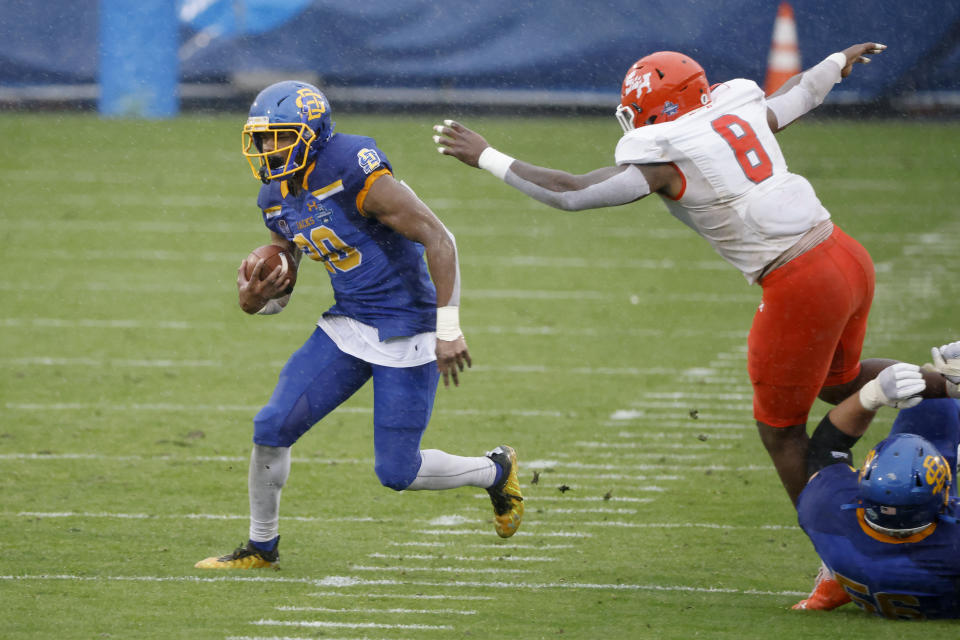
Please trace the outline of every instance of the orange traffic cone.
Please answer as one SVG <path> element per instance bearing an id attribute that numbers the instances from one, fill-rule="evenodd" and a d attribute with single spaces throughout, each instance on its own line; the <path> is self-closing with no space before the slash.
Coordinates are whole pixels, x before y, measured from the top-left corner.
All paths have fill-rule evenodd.
<path id="1" fill-rule="evenodd" d="M 771 49 L 768 58 L 767 73 L 764 88 L 765 94 L 770 95 L 783 85 L 787 80 L 801 71 L 801 63 L 794 14 L 789 2 L 780 2 L 774 26 Z"/>

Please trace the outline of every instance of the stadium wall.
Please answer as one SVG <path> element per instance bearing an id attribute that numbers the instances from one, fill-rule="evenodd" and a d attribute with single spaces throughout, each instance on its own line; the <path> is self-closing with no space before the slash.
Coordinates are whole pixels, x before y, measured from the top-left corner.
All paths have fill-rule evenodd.
<path id="1" fill-rule="evenodd" d="M 177 60 L 180 102 L 186 107 L 222 100 L 244 102 L 254 90 L 276 79 L 294 76 L 318 82 L 335 102 L 377 105 L 416 105 L 533 106 L 566 109 L 608 108 L 615 103 L 623 73 L 640 55 L 667 48 L 688 53 L 704 66 L 712 82 L 740 76 L 763 82 L 778 0 L 486 0 L 482 2 L 437 2 L 433 0 L 368 0 L 361 4 L 346 0 L 180 0 Z M 933 109 L 960 106 L 960 3 L 950 0 L 904 3 L 881 0 L 841 3 L 830 0 L 793 0 L 803 66 L 807 66 L 849 44 L 873 39 L 889 45 L 881 63 L 864 68 L 830 94 L 831 104 Z M 102 0 L 0 0 L 0 103 L 8 106 L 38 102 L 96 103 L 99 94 Z"/>

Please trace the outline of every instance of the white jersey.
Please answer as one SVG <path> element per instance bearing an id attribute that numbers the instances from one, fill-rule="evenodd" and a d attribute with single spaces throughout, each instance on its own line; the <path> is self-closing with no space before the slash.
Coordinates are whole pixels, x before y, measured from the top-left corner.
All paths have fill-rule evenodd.
<path id="1" fill-rule="evenodd" d="M 724 259 L 740 270 L 750 283 L 754 283 L 766 265 L 792 246 L 809 230 L 830 217 L 807 180 L 789 172 L 781 151 L 767 123 L 767 107 L 763 91 L 751 80 L 737 79 L 717 86 L 712 92 L 712 103 L 672 121 L 638 128 L 624 135 L 616 146 L 615 159 L 617 164 L 673 163 L 684 177 L 685 187 L 677 200 L 661 196 L 671 214 L 703 236 Z"/>

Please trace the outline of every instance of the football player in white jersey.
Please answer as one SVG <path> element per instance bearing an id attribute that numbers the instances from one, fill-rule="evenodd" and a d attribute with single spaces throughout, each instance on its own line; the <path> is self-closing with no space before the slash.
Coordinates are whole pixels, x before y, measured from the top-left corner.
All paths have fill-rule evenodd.
<path id="1" fill-rule="evenodd" d="M 794 504 L 806 483 L 807 417 L 816 397 L 835 404 L 852 394 L 895 361 L 860 357 L 874 286 L 874 267 L 867 251 L 834 224 L 807 179 L 789 172 L 774 134 L 820 104 L 834 85 L 851 73 L 853 66 L 886 49 L 882 44 L 868 42 L 851 46 L 792 78 L 769 97 L 751 80 L 737 79 L 711 87 L 701 66 L 683 54 L 665 51 L 642 57 L 627 71 L 616 116 L 625 132 L 615 150 L 615 165 L 578 175 L 528 164 L 494 149 L 478 134 L 451 119 L 434 127 L 439 152 L 489 172 L 527 195 L 553 207 L 570 211 L 627 204 L 656 192 L 673 215 L 706 239 L 724 259 L 741 271 L 749 283 L 762 286 L 762 298 L 748 337 L 748 370 L 754 390 L 754 413 L 759 433 Z M 927 374 L 925 397 L 941 397 L 948 392 L 940 374 Z"/>

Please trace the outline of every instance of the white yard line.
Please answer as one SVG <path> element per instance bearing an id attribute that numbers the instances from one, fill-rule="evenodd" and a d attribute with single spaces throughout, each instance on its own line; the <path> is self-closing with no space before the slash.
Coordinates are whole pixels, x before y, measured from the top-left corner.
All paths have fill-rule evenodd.
<path id="1" fill-rule="evenodd" d="M 224 640 L 316 640 L 316 636 L 311 637 L 287 636 L 229 636 Z M 324 635 L 321 640 L 402 640 L 398 638 L 375 637 L 365 636 L 360 637 L 354 636 L 347 637 L 339 636 L 336 637 Z"/>
<path id="2" fill-rule="evenodd" d="M 657 399 L 711 399 L 734 400 L 741 400 L 751 402 L 753 397 L 752 393 L 737 393 L 725 392 L 709 393 L 697 392 L 693 393 L 689 392 L 645 392 L 642 397 Z"/>
<path id="3" fill-rule="evenodd" d="M 378 572 L 382 571 L 389 572 L 400 572 L 419 571 L 463 574 L 498 574 L 502 573 L 511 574 L 525 574 L 532 573 L 532 570 L 507 568 L 474 568 L 452 567 L 433 567 L 411 566 L 382 567 L 362 565 L 351 565 L 350 569 L 356 571 L 361 571 Z"/>
<path id="4" fill-rule="evenodd" d="M 636 465 L 631 464 L 625 465 L 574 462 L 570 461 L 561 463 L 548 461 L 532 461 L 524 465 L 524 469 L 549 469 L 554 470 L 558 467 L 565 470 L 569 469 L 588 470 L 602 470 L 611 471 L 636 469 Z M 708 454 L 683 454 L 661 453 L 651 453 L 647 454 L 633 454 L 637 458 L 651 458 L 659 460 L 684 461 L 700 460 L 706 458 L 713 457 Z M 622 444 L 633 445 L 640 445 L 640 443 L 631 442 Z"/>
<path id="5" fill-rule="evenodd" d="M 37 356 L 33 357 L 9 358 L 0 358 L 0 365 L 9 366 L 52 366 L 63 367 L 67 366 L 96 367 L 177 368 L 217 368 L 225 366 L 222 362 L 213 360 L 182 360 L 160 359 L 101 359 L 82 357 L 69 358 L 65 357 Z"/>
<path id="6" fill-rule="evenodd" d="M 42 580 L 56 580 L 86 582 L 179 582 L 204 584 L 205 583 L 282 583 L 337 587 L 361 585 L 366 586 L 378 586 L 382 585 L 395 586 L 405 583 L 395 580 L 387 580 L 383 579 L 373 580 L 341 576 L 327 576 L 323 578 L 291 578 L 265 575 L 261 576 L 216 575 L 198 576 L 119 576 L 115 575 L 99 576 L 64 574 L 36 574 L 16 575 L 0 575 L 0 580 L 13 581 Z"/>
<path id="7" fill-rule="evenodd" d="M 329 587 L 378 586 L 382 585 L 393 586 L 407 585 L 433 587 L 443 590 L 453 587 L 488 589 L 506 589 L 512 591 L 519 589 L 553 589 L 674 592 L 750 595 L 766 595 L 780 597 L 807 596 L 809 591 L 768 591 L 748 589 L 705 587 L 685 585 L 614 583 L 609 584 L 568 582 L 540 583 L 453 581 L 381 580 L 373 580 L 350 576 L 327 576 L 319 579 L 264 576 L 240 576 L 234 575 L 205 577 L 197 576 L 99 576 L 60 574 L 38 575 L 0 575 L 0 580 L 12 582 L 23 581 L 136 582 L 231 583 L 275 583 L 312 584 Z"/>
<path id="8" fill-rule="evenodd" d="M 316 640 L 316 637 L 311 638 L 290 636 L 227 636 L 225 640 Z M 367 636 L 358 637 L 354 636 L 348 637 L 332 637 L 324 636 L 322 640 L 388 640 L 387 638 L 374 638 Z M 394 640 L 392 637 L 390 640 Z"/>
<path id="9" fill-rule="evenodd" d="M 228 324 L 221 322 L 198 322 L 179 320 L 161 320 L 73 318 L 22 318 L 8 317 L 0 319 L 0 326 L 15 328 L 58 328 L 81 329 L 138 329 L 194 331 L 224 329 Z M 595 327 L 527 326 L 472 325 L 467 329 L 471 335 L 479 333 L 499 335 L 506 334 L 532 337 L 571 336 L 607 338 L 607 332 Z M 691 337 L 707 335 L 717 338 L 736 340 L 746 340 L 746 332 L 719 332 L 706 328 L 653 328 L 633 327 L 619 330 L 618 334 L 639 337 Z M 309 330 L 310 324 L 277 321 L 271 322 L 271 328 L 283 331 Z M 930 339 L 942 337 L 938 335 Z"/>
<path id="10" fill-rule="evenodd" d="M 457 536 L 472 535 L 486 537 L 490 537 L 490 530 L 485 529 L 481 530 L 453 529 L 423 529 L 414 532 L 423 535 L 435 535 L 439 536 L 450 535 Z M 547 532 L 537 532 L 536 537 L 583 538 L 592 538 L 593 534 L 582 532 L 564 532 L 551 531 Z M 522 528 L 516 535 L 523 535 L 527 532 Z M 529 529 L 529 525 L 525 522 L 525 526 Z"/>
<path id="11" fill-rule="evenodd" d="M 525 562 L 553 562 L 558 559 L 551 557 L 520 556 L 512 555 L 508 558 L 504 557 L 478 556 L 415 554 L 386 554 L 379 552 L 367 553 L 367 557 L 378 559 L 407 560 L 427 560 L 450 561 L 481 562 L 512 562 L 516 561 Z M 504 547 L 504 551 L 512 551 L 512 547 Z"/>
<path id="12" fill-rule="evenodd" d="M 635 440 L 642 437 L 647 450 L 653 451 L 666 450 L 702 451 L 711 454 L 718 449 L 732 449 L 734 445 L 726 444 L 709 443 L 705 440 L 694 440 L 690 434 L 683 434 L 687 441 L 683 442 L 648 442 L 652 439 L 651 434 L 644 430 L 635 432 L 627 431 L 620 431 L 615 436 L 619 438 Z M 634 455 L 630 453 L 630 458 Z M 634 454 L 639 456 L 644 454 Z"/>
<path id="13" fill-rule="evenodd" d="M 284 626 L 330 628 L 367 629 L 391 629 L 414 630 L 452 630 L 454 627 L 447 625 L 403 624 L 393 624 L 366 622 L 355 623 L 339 622 L 317 621 L 284 621 L 268 619 L 261 619 L 250 624 L 269 626 Z"/>
<path id="14" fill-rule="evenodd" d="M 225 368 L 229 363 L 218 360 L 202 360 L 178 359 L 61 357 L 56 356 L 39 355 L 26 357 L 0 358 L 0 366 L 35 366 L 121 368 L 156 368 L 160 369 L 179 368 Z M 513 374 L 541 374 L 583 376 L 608 376 L 625 377 L 676 375 L 698 378 L 702 372 L 696 371 L 684 371 L 666 367 L 558 367 L 535 364 L 515 365 L 478 365 L 471 368 L 471 372 L 480 373 Z M 634 406 L 653 408 L 690 408 L 690 403 L 649 401 L 637 401 Z M 750 405 L 717 405 L 714 409 L 749 409 Z M 269 362 L 270 367 L 278 370 L 284 365 L 283 361 Z"/>
<path id="15" fill-rule="evenodd" d="M 515 550 L 531 550 L 542 551 L 574 548 L 574 545 L 566 544 L 527 544 L 510 541 L 509 543 L 499 542 L 483 544 L 463 544 L 457 545 L 466 548 L 473 548 L 501 552 L 512 552 Z"/>
<path id="16" fill-rule="evenodd" d="M 564 302 L 605 301 L 631 306 L 643 303 L 648 304 L 695 303 L 704 304 L 756 304 L 760 298 L 759 291 L 741 294 L 721 294 L 701 292 L 633 294 L 626 291 L 609 292 L 593 290 L 491 289 L 471 289 L 468 296 L 475 300 L 530 300 Z M 131 283 L 88 280 L 74 285 L 73 290 L 91 292 L 107 292 L 114 294 L 121 292 L 130 292 L 145 296 L 152 294 L 210 294 L 223 290 L 216 282 L 205 285 L 172 282 L 135 284 Z M 65 288 L 59 285 L 31 282 L 8 281 L 0 281 L 0 291 L 9 291 L 33 293 L 59 291 Z M 298 292 L 329 296 L 329 287 L 321 285 L 298 285 Z"/>
<path id="17" fill-rule="evenodd" d="M 732 403 L 711 403 L 673 400 L 640 400 L 629 403 L 631 407 L 642 409 L 671 409 L 696 410 L 701 411 L 708 410 L 713 413 L 722 411 L 739 412 L 752 412 L 752 402 Z M 619 410 L 610 415 L 611 420 L 627 420 L 639 416 L 635 408 L 631 410 Z"/>
<path id="18" fill-rule="evenodd" d="M 720 445 L 706 441 L 709 439 L 742 439 L 742 434 L 710 434 L 706 440 L 694 440 L 690 433 L 673 430 L 669 431 L 649 431 L 644 424 L 644 428 L 637 430 L 622 429 L 615 435 L 620 438 L 636 440 L 642 438 L 652 448 L 680 449 L 693 450 L 704 449 L 713 450 L 717 447 L 726 448 L 733 448 L 732 444 Z M 674 427 L 680 425 L 689 426 L 723 424 L 705 420 L 703 422 L 677 421 L 675 425 L 667 421 L 660 421 L 654 416 L 650 416 L 648 420 L 658 426 Z M 683 439 L 685 442 L 663 442 L 668 439 Z M 739 423 L 725 423 L 725 428 Z M 569 455 L 566 451 L 558 454 L 558 456 Z"/>
<path id="19" fill-rule="evenodd" d="M 700 473 L 707 471 L 726 472 L 739 472 L 772 471 L 774 467 L 763 465 L 730 466 L 722 465 L 696 465 L 696 470 Z M 631 466 L 634 471 L 668 471 L 689 472 L 692 468 L 687 465 L 672 465 L 639 464 Z M 642 476 L 624 476 L 622 477 L 639 481 L 652 480 L 683 480 L 686 476 L 672 476 L 659 474 L 653 477 Z M 584 474 L 562 473 L 562 477 L 587 478 L 614 478 L 620 474 Z"/>
<path id="20" fill-rule="evenodd" d="M 130 412 L 211 412 L 215 413 L 232 412 L 255 413 L 261 409 L 263 405 L 219 405 L 164 403 L 135 403 L 127 404 L 97 403 L 20 403 L 8 402 L 4 405 L 7 410 L 34 411 L 82 411 L 86 410 Z M 578 413 L 571 411 L 537 410 L 527 409 L 438 409 L 433 414 L 438 415 L 471 416 L 501 416 L 505 415 L 528 418 L 578 418 Z M 373 414 L 373 407 L 347 407 L 336 408 L 333 413 Z"/>
<path id="21" fill-rule="evenodd" d="M 606 514 L 629 515 L 638 513 L 637 509 L 617 508 L 587 508 L 583 509 L 571 508 L 550 508 L 543 513 L 550 514 L 590 514 L 599 513 Z"/>
<path id="22" fill-rule="evenodd" d="M 434 595 L 422 594 L 407 594 L 373 593 L 368 592 L 360 593 L 345 593 L 329 591 L 317 592 L 305 594 L 311 597 L 330 597 L 374 599 L 378 598 L 385 599 L 439 600 L 489 601 L 494 600 L 494 596 L 470 595 L 438 594 Z"/>
<path id="23" fill-rule="evenodd" d="M 305 612 L 340 613 L 385 614 L 443 614 L 466 615 L 475 615 L 479 612 L 475 610 L 443 609 L 417 609 L 395 608 L 336 608 L 301 606 L 290 606 L 283 605 L 275 607 L 277 611 Z"/>
<path id="24" fill-rule="evenodd" d="M 249 461 L 249 456 L 169 456 L 113 455 L 82 453 L 6 453 L 0 455 L 0 460 L 18 460 L 41 461 L 70 460 L 123 461 L 149 461 L 182 463 L 187 462 L 234 462 L 241 463 Z M 357 459 L 345 458 L 341 459 L 292 457 L 292 462 L 303 464 L 319 464 L 323 465 L 344 464 L 373 464 L 373 459 Z"/>
<path id="25" fill-rule="evenodd" d="M 633 258 L 609 259 L 594 257 L 551 256 L 547 255 L 491 255 L 471 254 L 460 257 L 460 265 L 488 268 L 541 268 L 570 270 L 577 269 L 631 271 L 649 270 L 656 271 L 724 271 L 728 269 L 722 261 L 680 261 L 667 258 L 663 259 L 643 259 Z M 109 256 L 109 252 L 103 252 L 105 256 Z M 184 261 L 189 256 L 184 255 Z"/>
<path id="26" fill-rule="evenodd" d="M 537 502 L 549 501 L 578 502 L 603 502 L 616 503 L 621 502 L 633 504 L 643 504 L 651 502 L 652 498 L 643 498 L 619 496 L 612 496 L 608 499 L 601 496 L 585 496 L 579 497 L 563 495 L 564 496 L 538 496 L 527 498 Z M 639 488 L 631 487 L 630 491 L 659 492 L 657 493 L 666 491 L 663 487 L 648 486 Z M 476 496 L 485 498 L 486 496 Z"/>
<path id="27" fill-rule="evenodd" d="M 756 527 L 715 523 L 666 523 L 607 521 L 598 521 L 596 522 L 581 522 L 575 523 L 579 526 L 615 527 L 655 529 L 695 528 L 717 530 L 752 530 L 759 529 L 773 531 L 801 531 L 797 525 L 757 525 Z"/>
<path id="28" fill-rule="evenodd" d="M 808 596 L 810 591 L 764 591 L 760 590 L 711 587 L 700 587 L 681 585 L 635 584 L 624 583 L 608 584 L 565 582 L 549 583 L 524 583 L 502 582 L 495 583 L 463 581 L 445 582 L 406 581 L 405 584 L 420 586 L 484 588 L 500 588 L 512 590 L 521 589 L 553 589 L 635 591 L 677 592 L 686 593 L 753 595 L 764 595 L 778 597 Z"/>
<path id="29" fill-rule="evenodd" d="M 801 531 L 796 525 L 759 524 L 755 525 L 732 525 L 723 523 L 697 522 L 662 523 L 652 522 L 632 522 L 605 520 L 603 521 L 579 521 L 570 524 L 575 526 L 604 527 L 619 527 L 661 529 L 684 528 L 696 528 L 726 530 L 754 530 L 758 529 L 774 531 Z M 537 529 L 541 527 L 555 527 L 555 523 L 548 522 L 539 519 L 531 521 L 524 521 L 522 531 L 538 537 L 543 536 L 593 537 L 580 532 L 574 533 L 542 531 L 531 532 L 530 529 Z M 418 532 L 423 533 L 460 535 L 473 534 L 486 534 L 486 531 L 454 529 L 430 530 Z M 483 521 L 464 519 L 471 523 L 479 523 Z"/>
<path id="30" fill-rule="evenodd" d="M 158 514 L 136 513 L 86 512 L 46 512 L 22 511 L 20 512 L 3 512 L 3 517 L 48 518 L 75 518 L 98 519 L 140 520 L 163 518 L 179 520 L 249 520 L 248 514 Z M 286 515 L 282 518 L 287 521 L 319 523 L 331 523 L 330 517 L 304 516 L 292 516 Z M 337 521 L 344 521 L 360 523 L 390 521 L 381 518 L 338 516 Z"/>
<path id="31" fill-rule="evenodd" d="M 574 473 L 559 471 L 546 476 L 541 476 L 540 481 L 546 482 L 574 479 L 615 480 L 628 480 L 632 482 L 663 481 L 680 481 L 686 478 L 676 475 L 666 475 L 658 474 L 654 476 L 611 473 L 602 474 Z M 635 470 L 679 470 L 687 468 L 683 466 L 647 465 L 634 465 Z M 644 486 L 630 487 L 635 490 L 645 490 Z M 704 467 L 697 465 L 698 469 Z"/>
<path id="32" fill-rule="evenodd" d="M 605 449 L 626 450 L 647 449 L 647 445 L 643 442 L 629 441 L 624 442 L 576 441 L 575 446 L 588 449 Z M 634 457 L 639 458 L 643 456 L 655 458 L 660 458 L 675 459 L 668 454 L 652 455 L 634 453 Z M 556 466 L 569 466 L 569 463 L 561 463 Z M 712 457 L 708 455 L 704 456 L 698 456 L 694 459 L 700 459 L 704 457 Z M 637 469 L 636 465 L 632 465 L 628 468 Z"/>
<path id="33" fill-rule="evenodd" d="M 645 413 L 642 417 L 630 418 L 634 420 L 640 420 L 650 423 L 657 427 L 676 429 L 693 430 L 697 429 L 746 430 L 755 431 L 751 416 L 743 421 L 721 422 L 711 419 L 702 418 L 682 420 L 670 419 L 677 414 L 671 412 L 670 417 L 659 417 L 655 414 Z M 636 435 L 643 437 L 656 438 L 660 437 L 669 438 L 690 438 L 689 432 L 679 432 L 675 431 L 663 432 L 649 432 L 645 430 Z M 712 438 L 742 439 L 742 434 L 732 434 L 717 433 L 709 435 Z M 622 421 L 618 421 L 619 426 L 624 426 Z"/>

